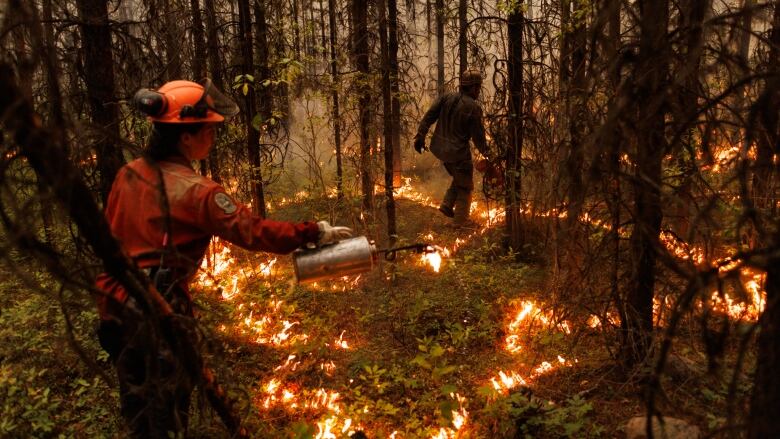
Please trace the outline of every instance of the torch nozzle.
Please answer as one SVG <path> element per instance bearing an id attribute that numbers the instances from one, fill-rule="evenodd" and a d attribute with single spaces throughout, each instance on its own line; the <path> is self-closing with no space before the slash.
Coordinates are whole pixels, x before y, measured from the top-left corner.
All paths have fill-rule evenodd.
<path id="1" fill-rule="evenodd" d="M 379 253 L 384 253 L 386 261 L 394 261 L 396 258 L 396 253 L 399 251 L 413 251 L 418 254 L 429 253 L 436 252 L 439 247 L 437 246 L 425 243 L 417 243 L 415 244 L 387 249 L 378 250 Z"/>

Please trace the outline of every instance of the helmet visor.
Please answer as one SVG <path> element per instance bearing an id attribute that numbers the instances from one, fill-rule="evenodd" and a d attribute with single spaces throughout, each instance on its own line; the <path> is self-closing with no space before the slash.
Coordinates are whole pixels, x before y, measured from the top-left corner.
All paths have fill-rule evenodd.
<path id="1" fill-rule="evenodd" d="M 199 82 L 204 87 L 204 92 L 198 104 L 205 105 L 211 110 L 217 113 L 227 119 L 231 118 L 239 113 L 239 108 L 235 102 L 215 87 L 210 79 L 207 78 Z"/>

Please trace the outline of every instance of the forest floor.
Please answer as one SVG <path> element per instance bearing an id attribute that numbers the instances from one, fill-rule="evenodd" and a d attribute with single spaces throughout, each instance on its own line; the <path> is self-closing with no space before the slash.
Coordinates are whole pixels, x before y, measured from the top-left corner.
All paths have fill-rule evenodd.
<path id="1" fill-rule="evenodd" d="M 369 438 L 622 437 L 626 420 L 644 413 L 639 380 L 623 375 L 610 348 L 616 345 L 616 327 L 596 322 L 585 310 L 554 314 L 549 265 L 531 236 L 522 259 L 502 255 L 500 224 L 466 232 L 451 228 L 430 199 L 415 192 L 397 200 L 399 245 L 425 241 L 448 249 L 438 272 L 418 254 L 399 254 L 395 262 L 380 261 L 378 268 L 362 276 L 296 286 L 290 257 L 248 252 L 216 243 L 208 272 L 194 289 L 197 311 L 207 338 L 208 361 L 240 405 L 247 425 L 260 438 L 297 437 L 343 437 L 363 433 Z M 122 433 L 116 406 L 116 392 L 81 361 L 69 346 L 59 304 L 47 299 L 58 287 L 43 274 L 34 275 L 45 288 L 36 294 L 4 268 L 0 324 L 0 404 L 4 406 L 0 437 L 37 436 L 113 437 Z M 663 392 L 658 399 L 661 412 L 687 421 L 710 433 L 723 425 L 730 374 L 727 366 L 708 374 L 704 347 L 692 332 L 676 344 L 674 373 L 662 381 Z M 269 215 L 275 219 L 330 218 L 334 224 L 352 225 L 358 235 L 385 236 L 382 208 L 370 228 L 361 225 L 357 199 L 347 208 L 333 208 L 333 201 L 300 195 L 276 202 Z M 113 381 L 112 371 L 93 337 L 94 312 L 87 302 L 72 320 L 76 340 L 86 354 Z M 226 434 L 212 413 L 199 409 L 191 421 L 192 437 L 221 437 Z M 749 385 L 743 376 L 736 387 L 735 407 L 742 411 Z M 737 346 L 727 346 L 726 363 L 733 361 Z"/>

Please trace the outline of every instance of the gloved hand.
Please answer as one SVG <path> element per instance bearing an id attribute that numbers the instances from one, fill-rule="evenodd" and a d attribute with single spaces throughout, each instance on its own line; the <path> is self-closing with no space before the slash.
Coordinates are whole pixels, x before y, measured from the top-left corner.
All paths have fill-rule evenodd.
<path id="1" fill-rule="evenodd" d="M 424 136 L 415 136 L 414 139 L 414 148 L 418 153 L 422 154 L 424 149 L 425 149 L 425 140 Z"/>
<path id="2" fill-rule="evenodd" d="M 350 237 L 352 236 L 352 231 L 350 228 L 341 226 L 332 226 L 326 221 L 318 221 L 318 225 L 320 232 L 317 245 L 322 245 L 331 244 Z"/>

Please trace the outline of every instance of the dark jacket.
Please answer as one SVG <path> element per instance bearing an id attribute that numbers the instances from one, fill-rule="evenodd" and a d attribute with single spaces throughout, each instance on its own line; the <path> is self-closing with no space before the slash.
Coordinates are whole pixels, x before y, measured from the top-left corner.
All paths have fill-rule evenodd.
<path id="1" fill-rule="evenodd" d="M 482 110 L 475 100 L 467 95 L 455 92 L 442 95 L 435 101 L 423 117 L 418 129 L 417 136 L 424 138 L 433 122 L 437 123 L 430 145 L 430 150 L 441 162 L 452 163 L 472 160 L 468 140 L 473 141 L 476 147 L 483 155 L 488 156 L 488 150 L 485 138 L 485 132 L 482 122 Z"/>

